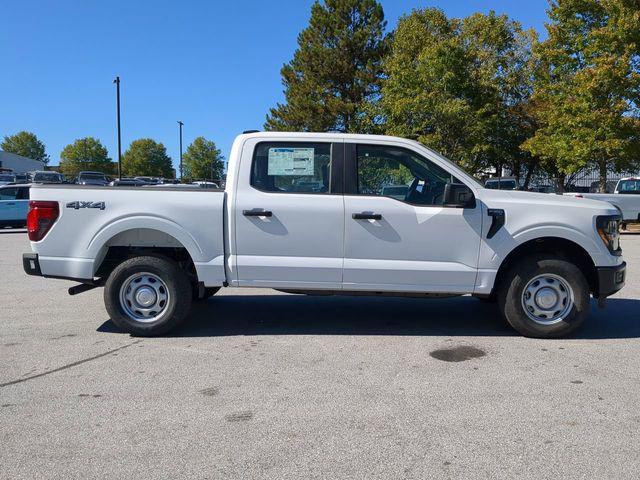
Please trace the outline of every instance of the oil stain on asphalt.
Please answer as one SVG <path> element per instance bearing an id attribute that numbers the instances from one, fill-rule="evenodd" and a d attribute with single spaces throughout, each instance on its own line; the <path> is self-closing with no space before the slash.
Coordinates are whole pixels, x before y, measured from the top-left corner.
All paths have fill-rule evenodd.
<path id="1" fill-rule="evenodd" d="M 471 346 L 462 345 L 452 348 L 435 350 L 430 352 L 430 356 L 441 361 L 452 362 L 460 362 L 485 356 L 486 352 L 478 348 Z"/>
<path id="2" fill-rule="evenodd" d="M 203 389 L 198 392 L 206 396 L 214 396 L 218 394 L 219 393 L 219 389 L 216 387 L 209 387 L 211 388 L 207 388 Z"/>
<path id="3" fill-rule="evenodd" d="M 234 422 L 247 421 L 252 419 L 253 417 L 253 412 L 247 411 L 243 411 L 245 412 L 239 412 L 231 414 L 225 416 L 225 420 L 226 420 L 230 422 Z"/>

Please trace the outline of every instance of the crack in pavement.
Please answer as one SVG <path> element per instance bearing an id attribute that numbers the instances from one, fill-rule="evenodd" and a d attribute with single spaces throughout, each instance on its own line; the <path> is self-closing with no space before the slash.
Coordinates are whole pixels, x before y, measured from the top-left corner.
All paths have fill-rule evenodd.
<path id="1" fill-rule="evenodd" d="M 110 354 L 124 349 L 141 342 L 141 340 L 137 340 L 131 343 L 102 353 L 97 355 L 74 362 L 57 368 L 52 370 L 34 375 L 0 384 L 0 388 L 20 383 L 54 373 L 77 366 L 82 364 L 105 356 Z"/>

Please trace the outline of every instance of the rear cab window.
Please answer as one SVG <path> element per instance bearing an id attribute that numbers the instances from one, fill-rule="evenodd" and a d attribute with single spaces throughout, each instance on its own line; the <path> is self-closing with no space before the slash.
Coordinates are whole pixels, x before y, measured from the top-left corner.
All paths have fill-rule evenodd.
<path id="1" fill-rule="evenodd" d="M 640 194 L 640 179 L 635 179 L 631 180 L 620 180 L 618 187 L 618 191 L 621 193 L 633 193 Z"/>
<path id="2" fill-rule="evenodd" d="M 331 168 L 332 164 L 331 151 L 331 143 L 303 142 L 260 142 L 256 146 L 254 151 L 251 170 L 250 185 L 259 190 L 268 192 L 289 193 L 326 194 L 331 193 Z"/>

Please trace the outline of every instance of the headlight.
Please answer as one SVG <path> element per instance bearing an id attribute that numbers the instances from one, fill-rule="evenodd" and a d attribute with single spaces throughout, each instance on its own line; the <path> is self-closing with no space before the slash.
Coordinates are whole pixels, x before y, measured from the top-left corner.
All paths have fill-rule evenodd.
<path id="1" fill-rule="evenodd" d="M 620 256 L 622 252 L 619 243 L 619 235 L 620 215 L 607 215 L 605 216 L 598 216 L 596 220 L 596 227 L 598 234 L 612 255 Z"/>

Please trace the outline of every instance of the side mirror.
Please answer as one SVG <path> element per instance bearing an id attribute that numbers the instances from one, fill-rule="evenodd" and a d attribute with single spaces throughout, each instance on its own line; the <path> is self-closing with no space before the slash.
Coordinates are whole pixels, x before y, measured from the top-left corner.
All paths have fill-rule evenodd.
<path id="1" fill-rule="evenodd" d="M 475 208 L 475 198 L 471 189 L 466 185 L 458 183 L 448 183 L 445 187 L 443 199 L 443 207 L 464 208 Z"/>

